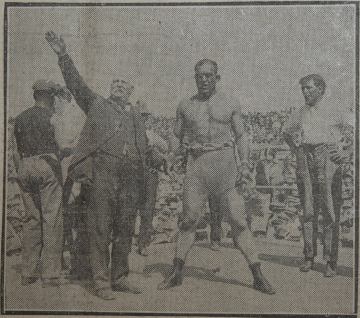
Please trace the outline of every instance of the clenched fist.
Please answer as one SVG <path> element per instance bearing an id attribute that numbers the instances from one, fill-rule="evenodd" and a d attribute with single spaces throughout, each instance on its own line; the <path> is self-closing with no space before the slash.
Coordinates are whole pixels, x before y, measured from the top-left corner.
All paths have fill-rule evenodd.
<path id="1" fill-rule="evenodd" d="M 238 168 L 238 173 L 236 182 L 235 186 L 238 190 L 245 198 L 251 194 L 253 190 L 254 185 L 254 181 L 253 174 L 250 168 L 249 164 L 244 162 L 243 164 L 242 162 Z"/>

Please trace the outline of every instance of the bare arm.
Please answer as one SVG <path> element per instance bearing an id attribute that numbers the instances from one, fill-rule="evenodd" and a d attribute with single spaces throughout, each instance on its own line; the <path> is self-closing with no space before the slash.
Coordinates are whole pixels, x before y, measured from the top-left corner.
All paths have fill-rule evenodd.
<path id="1" fill-rule="evenodd" d="M 296 110 L 289 118 L 284 126 L 283 131 L 283 136 L 285 141 L 288 145 L 290 147 L 291 151 L 295 151 L 296 147 L 300 145 L 301 141 L 301 130 L 300 117 L 300 113 Z"/>
<path id="2" fill-rule="evenodd" d="M 232 128 L 235 136 L 235 140 L 237 145 L 240 162 L 248 162 L 250 153 L 250 147 L 249 143 L 250 137 L 248 133 L 246 132 L 242 116 L 240 110 L 241 109 L 237 109 L 233 112 L 232 117 Z"/>
<path id="3" fill-rule="evenodd" d="M 87 114 L 89 110 L 91 105 L 95 99 L 96 95 L 86 84 L 80 75 L 72 60 L 66 51 L 66 46 L 64 41 L 61 36 L 59 36 L 52 31 L 47 32 L 45 37 L 48 42 L 53 50 L 57 55 L 59 59 L 59 65 L 65 81 L 67 87 L 71 92 L 80 108 Z"/>
<path id="4" fill-rule="evenodd" d="M 184 118 L 182 109 L 181 104 L 180 104 L 177 109 L 176 114 L 176 120 L 173 131 L 175 136 L 180 140 L 180 143 L 182 143 L 184 135 Z"/>
<path id="5" fill-rule="evenodd" d="M 234 133 L 237 146 L 238 155 L 240 162 L 237 162 L 237 168 L 238 172 L 237 179 L 235 185 L 242 194 L 246 200 L 250 198 L 251 188 L 254 182 L 252 174 L 250 168 L 249 160 L 250 154 L 250 135 L 246 132 L 243 119 L 241 113 L 239 105 L 233 112 L 232 117 L 232 128 Z"/>

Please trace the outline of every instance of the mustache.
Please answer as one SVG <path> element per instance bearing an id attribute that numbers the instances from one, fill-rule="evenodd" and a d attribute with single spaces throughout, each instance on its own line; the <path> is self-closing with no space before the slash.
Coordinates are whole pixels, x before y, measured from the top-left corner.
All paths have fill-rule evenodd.
<path id="1" fill-rule="evenodd" d="M 125 88 L 117 87 L 113 87 L 111 90 L 114 92 L 118 92 L 125 93 L 129 92 L 129 90 Z"/>

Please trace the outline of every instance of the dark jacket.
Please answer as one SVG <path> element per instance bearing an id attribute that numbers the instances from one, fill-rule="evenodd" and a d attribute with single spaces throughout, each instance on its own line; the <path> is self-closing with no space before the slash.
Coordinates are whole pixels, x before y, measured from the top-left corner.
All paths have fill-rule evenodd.
<path id="1" fill-rule="evenodd" d="M 59 151 L 58 145 L 55 138 L 55 131 L 53 126 L 50 121 L 52 113 L 48 108 L 36 106 L 34 106 L 26 110 L 16 117 L 15 122 L 14 133 L 18 150 L 21 157 L 26 157 L 49 153 L 53 153 L 58 155 Z"/>
<path id="2" fill-rule="evenodd" d="M 85 83 L 79 74 L 71 58 L 67 54 L 59 58 L 59 65 L 61 70 L 67 87 L 71 92 L 80 108 L 84 111 L 87 117 L 76 148 L 74 151 L 74 156 L 69 171 L 69 175 L 73 177 L 76 181 L 82 181 L 88 179 L 92 180 L 92 157 L 100 150 L 117 157 L 121 157 L 125 144 L 134 144 L 138 152 L 138 157 L 144 168 L 145 162 L 145 153 L 147 145 L 145 127 L 144 122 L 140 113 L 137 108 L 131 106 L 130 111 L 124 111 L 120 109 L 110 99 L 106 99 L 93 92 Z"/>

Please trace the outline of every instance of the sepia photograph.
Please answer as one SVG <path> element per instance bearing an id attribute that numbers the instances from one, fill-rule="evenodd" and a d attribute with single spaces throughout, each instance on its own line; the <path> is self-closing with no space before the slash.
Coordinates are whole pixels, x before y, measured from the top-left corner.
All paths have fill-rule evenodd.
<path id="1" fill-rule="evenodd" d="M 3 200 L 1 254 L 1 315 L 90 315 L 258 317 L 358 317 L 359 160 L 359 5 L 358 1 L 168 2 L 133 2 L 101 3 L 89 2 L 4 2 L 3 85 L 4 90 L 3 125 Z"/>

